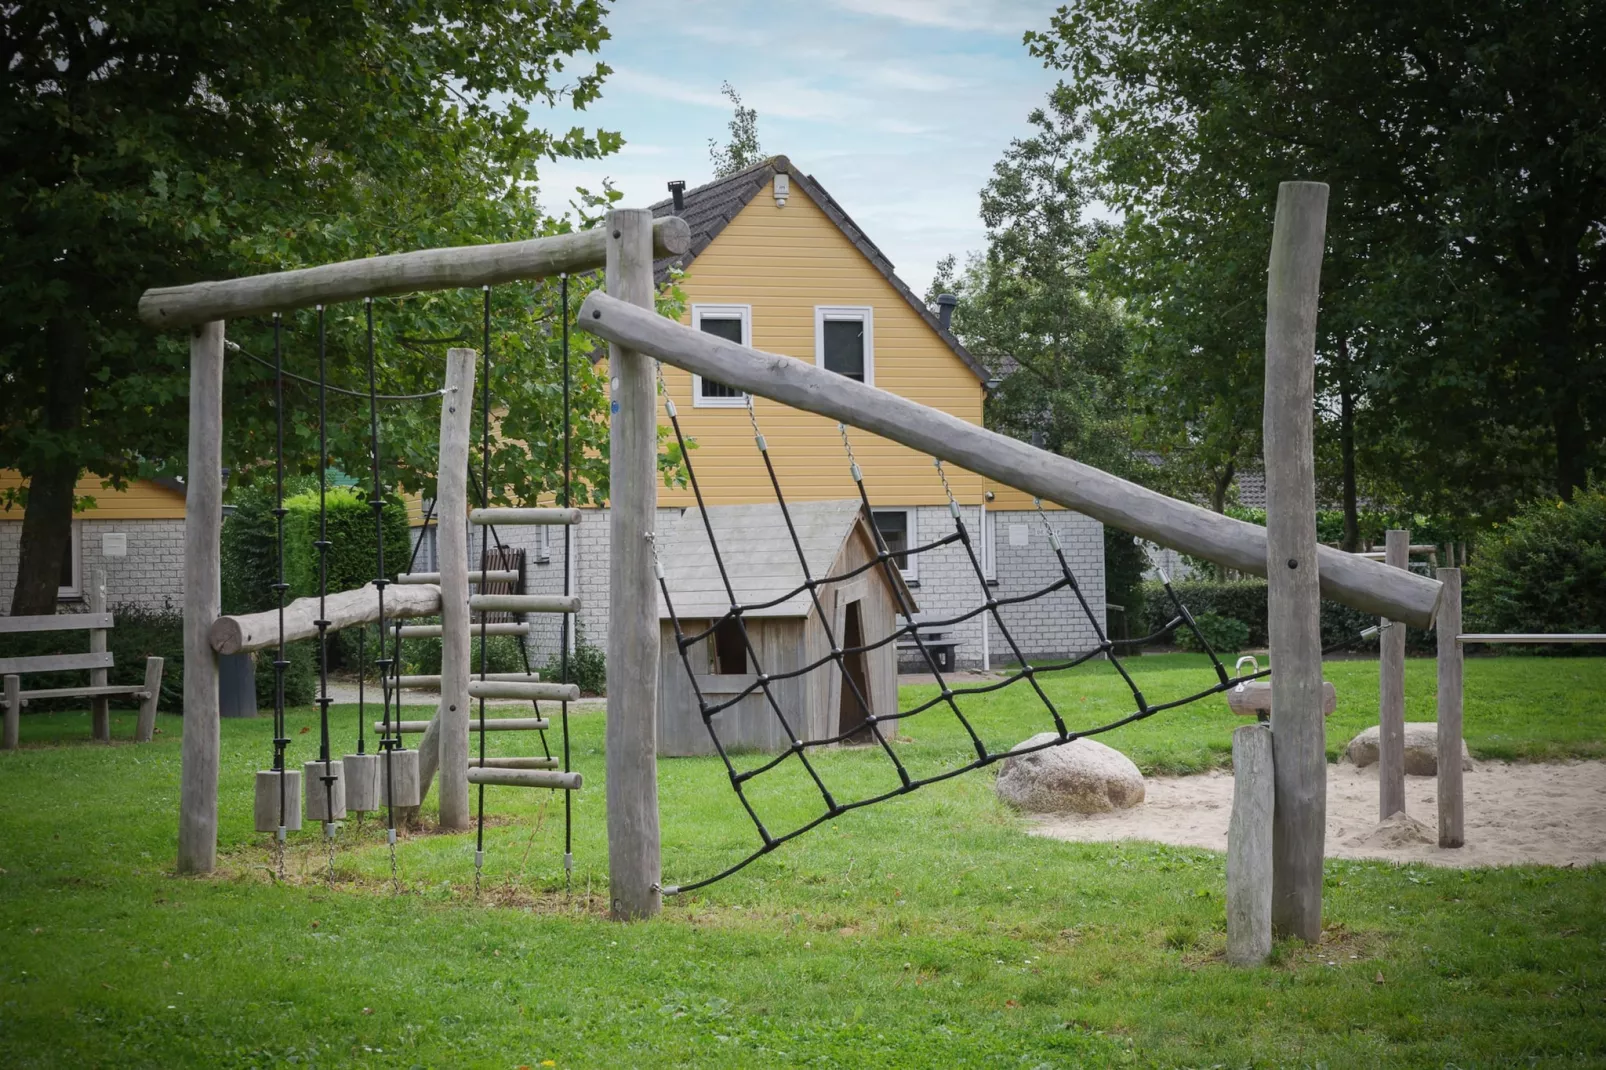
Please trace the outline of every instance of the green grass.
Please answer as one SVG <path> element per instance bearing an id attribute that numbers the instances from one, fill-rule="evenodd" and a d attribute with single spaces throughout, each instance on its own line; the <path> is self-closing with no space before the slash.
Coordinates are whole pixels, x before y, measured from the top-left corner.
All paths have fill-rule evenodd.
<path id="1" fill-rule="evenodd" d="M 251 830 L 250 773 L 269 757 L 268 721 L 224 721 L 221 784 L 222 875 L 206 880 L 171 876 L 178 783 L 178 719 L 164 716 L 154 745 L 90 745 L 85 714 L 25 718 L 23 750 L 0 761 L 0 1066 L 416 1066 L 910 1066 L 1599 1065 L 1606 1050 L 1606 868 L 1450 871 L 1337 860 L 1326 865 L 1327 938 L 1316 949 L 1280 943 L 1274 965 L 1250 971 L 1223 966 L 1222 856 L 1150 844 L 1078 845 L 1026 837 L 1020 820 L 994 801 L 987 771 L 958 778 L 822 827 L 702 894 L 670 900 L 660 921 L 623 927 L 606 922 L 601 715 L 574 718 L 574 758 L 588 780 L 575 802 L 575 895 L 563 895 L 561 799 L 491 788 L 485 895 L 472 898 L 472 835 L 408 835 L 397 851 L 406 894 L 392 895 L 382 828 L 352 823 L 342 832 L 334 889 L 322 880 L 327 857 L 313 829 L 294 837 L 286 885 L 271 881 L 268 844 Z M 1484 756 L 1600 755 L 1606 734 L 1606 661 L 1504 658 L 1468 662 L 1467 737 Z M 739 858 L 755 838 L 713 760 L 661 762 L 666 880 L 691 880 Z M 1220 698 L 1112 733 L 1108 740 L 1154 770 L 1218 765 L 1234 721 Z M 897 752 L 917 772 L 964 757 L 965 736 L 940 716 L 906 721 Z M 1101 665 L 1051 685 L 1073 728 L 1126 706 Z M 792 760 L 754 792 L 776 832 L 807 818 L 819 803 Z M 1330 664 L 1341 698 L 1329 735 L 1335 750 L 1361 722 L 1377 681 L 1375 662 Z M 848 799 L 887 783 L 884 757 L 864 747 L 820 755 L 821 774 Z M 1133 665 L 1152 700 L 1192 690 L 1210 678 L 1199 657 L 1139 658 Z M 1042 728 L 1044 719 L 1010 696 L 965 703 L 1000 746 Z M 1431 662 L 1408 662 L 1411 718 L 1431 719 Z M 314 713 L 300 709 L 291 717 L 296 759 L 315 752 Z M 354 733 L 354 709 L 334 708 L 341 748 Z M 495 750 L 510 754 L 531 744 L 500 735 Z"/>

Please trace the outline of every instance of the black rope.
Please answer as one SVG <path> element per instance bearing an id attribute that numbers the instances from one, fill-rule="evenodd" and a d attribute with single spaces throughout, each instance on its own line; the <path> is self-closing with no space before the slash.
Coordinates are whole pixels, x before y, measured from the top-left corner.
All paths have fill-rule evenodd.
<path id="1" fill-rule="evenodd" d="M 286 826 L 287 794 L 285 768 L 285 754 L 289 739 L 286 734 L 285 711 L 285 675 L 289 664 L 286 654 L 285 627 L 284 616 L 288 586 L 285 580 L 284 562 L 284 410 L 282 367 L 282 318 L 276 313 L 273 317 L 275 367 L 277 374 L 275 380 L 276 450 L 276 495 L 273 513 L 276 524 L 276 579 L 271 587 L 277 600 L 278 644 L 273 664 L 275 680 L 274 705 L 274 755 L 273 768 L 277 774 L 279 799 L 277 840 L 282 857 Z"/>
<path id="2" fill-rule="evenodd" d="M 491 404 L 490 381 L 491 353 L 491 289 L 488 285 L 483 288 L 482 396 L 482 443 L 480 500 L 482 508 L 489 508 L 489 472 Z M 476 836 L 475 887 L 479 889 L 480 872 L 483 864 L 485 783 L 478 785 Z M 488 611 L 480 612 L 480 678 L 482 685 L 487 678 L 488 662 Z M 483 693 L 479 697 L 479 765 L 483 773 L 486 757 L 486 699 Z M 489 525 L 481 525 L 480 581 L 479 590 L 484 591 L 489 545 Z"/>
<path id="3" fill-rule="evenodd" d="M 402 401 L 419 400 L 440 397 L 443 392 L 439 390 L 416 394 L 379 394 L 368 391 L 350 390 L 284 371 L 279 367 L 250 352 L 233 340 L 228 340 L 227 346 L 256 363 L 275 370 L 276 375 L 339 394 L 364 399 L 384 401 Z M 275 323 L 279 322 L 275 313 Z M 322 338 L 320 325 L 320 339 Z"/>
<path id="4" fill-rule="evenodd" d="M 572 508 L 571 468 L 570 357 L 570 335 L 568 274 L 560 275 L 563 434 L 562 487 L 564 508 Z M 572 878 L 573 861 L 572 848 L 572 792 L 564 791 L 564 864 L 566 889 Z M 560 673 L 564 684 L 570 683 L 569 652 L 572 614 L 564 613 L 560 618 Z M 571 525 L 563 525 L 563 590 L 566 597 L 571 595 Z M 560 703 L 562 734 L 563 768 L 566 773 L 571 771 L 569 724 L 569 702 L 565 699 Z"/>
<path id="5" fill-rule="evenodd" d="M 336 778 L 333 773 L 328 711 L 331 701 L 328 690 L 328 653 L 327 634 L 329 623 L 326 610 L 327 584 L 327 557 L 330 546 L 327 527 L 327 421 L 326 390 L 327 354 L 324 307 L 317 307 L 319 375 L 319 538 L 314 544 L 319 556 L 319 616 L 315 623 L 318 630 L 320 689 L 318 702 L 320 709 L 320 758 L 324 767 L 322 779 L 325 791 L 325 832 L 332 844 L 334 834 L 333 788 Z"/>
<path id="6" fill-rule="evenodd" d="M 382 487 L 376 387 L 374 313 L 373 299 L 366 299 L 367 352 L 367 368 L 369 395 L 370 449 L 373 487 L 370 504 L 375 521 L 376 551 L 377 634 L 379 649 L 375 664 L 381 687 L 382 714 L 380 748 L 383 757 L 386 788 L 387 838 L 394 847 L 395 823 L 393 752 L 400 742 L 399 733 L 392 737 L 390 710 L 391 706 L 390 669 L 393 660 L 387 655 L 385 592 L 389 582 L 385 566 L 383 514 L 386 496 Z M 367 717 L 362 708 L 361 675 L 359 681 L 359 753 L 363 752 L 363 736 Z"/>

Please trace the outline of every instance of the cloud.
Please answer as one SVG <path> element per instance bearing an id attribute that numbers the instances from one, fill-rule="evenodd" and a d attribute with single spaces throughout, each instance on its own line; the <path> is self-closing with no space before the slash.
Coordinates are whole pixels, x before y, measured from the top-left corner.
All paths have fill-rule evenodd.
<path id="1" fill-rule="evenodd" d="M 915 66 L 890 63 L 876 65 L 870 76 L 873 81 L 890 88 L 925 93 L 949 92 L 963 88 L 970 84 L 967 80 L 953 77 Z"/>
<path id="2" fill-rule="evenodd" d="M 1044 21 L 1040 4 L 1027 5 L 1000 0 L 831 0 L 841 10 L 927 28 L 1018 35 Z"/>

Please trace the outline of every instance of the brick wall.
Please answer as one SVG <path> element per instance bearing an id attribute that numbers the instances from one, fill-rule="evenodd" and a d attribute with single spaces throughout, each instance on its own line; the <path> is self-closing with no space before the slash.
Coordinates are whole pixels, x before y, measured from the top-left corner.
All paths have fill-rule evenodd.
<path id="1" fill-rule="evenodd" d="M 150 519 L 106 521 L 85 519 L 74 522 L 78 529 L 81 577 L 86 589 L 94 570 L 102 570 L 106 577 L 108 606 L 132 605 L 155 610 L 183 608 L 183 519 Z M 17 577 L 22 523 L 0 521 L 0 593 L 0 613 L 9 612 L 10 599 Z M 127 554 L 119 557 L 105 557 L 103 535 L 116 532 L 127 536 Z M 78 603 L 62 603 L 62 609 L 73 609 Z"/>

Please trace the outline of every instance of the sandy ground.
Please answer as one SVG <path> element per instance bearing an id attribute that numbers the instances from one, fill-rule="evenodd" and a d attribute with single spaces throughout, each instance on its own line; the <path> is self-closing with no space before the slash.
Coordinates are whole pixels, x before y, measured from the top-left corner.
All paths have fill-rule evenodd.
<path id="1" fill-rule="evenodd" d="M 1585 761 L 1552 764 L 1481 762 L 1464 774 L 1466 845 L 1456 850 L 1437 847 L 1436 777 L 1406 777 L 1407 814 L 1424 825 L 1425 838 L 1378 826 L 1378 767 L 1359 769 L 1345 762 L 1329 766 L 1326 849 L 1327 857 L 1379 859 L 1457 867 L 1518 864 L 1574 866 L 1606 860 L 1606 761 Z M 1151 840 L 1177 845 L 1226 850 L 1234 780 L 1229 772 L 1175 778 L 1149 777 L 1145 803 L 1128 811 L 1097 815 L 1059 815 L 1039 819 L 1033 833 L 1073 841 Z"/>

